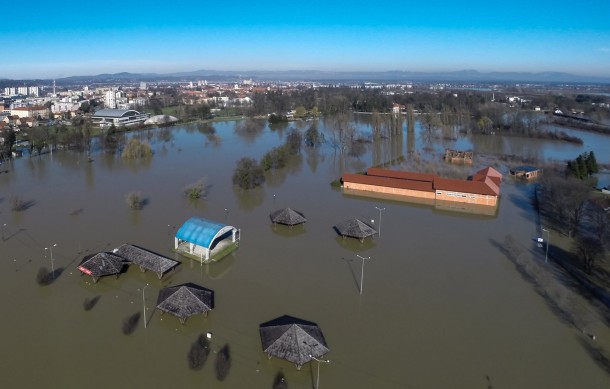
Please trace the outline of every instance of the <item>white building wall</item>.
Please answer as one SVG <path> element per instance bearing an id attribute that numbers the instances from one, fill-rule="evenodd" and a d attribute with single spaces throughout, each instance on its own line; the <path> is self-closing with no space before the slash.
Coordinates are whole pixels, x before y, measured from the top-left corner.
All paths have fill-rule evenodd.
<path id="1" fill-rule="evenodd" d="M 105 94 L 104 102 L 106 108 L 115 109 L 116 107 L 116 93 L 113 91 L 106 91 Z"/>

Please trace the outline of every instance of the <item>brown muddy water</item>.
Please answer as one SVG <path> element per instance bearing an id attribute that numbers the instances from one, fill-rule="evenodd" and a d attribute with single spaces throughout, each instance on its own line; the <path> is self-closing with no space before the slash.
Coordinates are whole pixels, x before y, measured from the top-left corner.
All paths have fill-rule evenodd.
<path id="1" fill-rule="evenodd" d="M 528 187 L 505 180 L 501 202 L 495 217 L 436 210 L 429 206 L 345 195 L 328 185 L 344 171 L 362 171 L 382 155 L 407 155 L 407 135 L 393 140 L 399 144 L 380 146 L 359 158 L 339 158 L 328 145 L 317 153 L 305 152 L 285 170 L 270 175 L 264 187 L 247 193 L 233 188 L 231 178 L 236 161 L 243 156 L 259 157 L 282 141 L 284 130 L 266 128 L 255 134 L 235 134 L 232 123 L 216 123 L 220 144 L 209 141 L 192 127 L 173 128 L 171 139 L 158 140 L 155 131 L 135 134 L 150 139 L 156 155 L 148 162 L 130 162 L 96 152 L 90 163 L 82 153 L 62 152 L 15 160 L 0 177 L 0 223 L 4 225 L 0 261 L 2 312 L 1 328 L 3 356 L 0 373 L 3 388 L 55 387 L 60 388 L 102 387 L 271 388 L 276 374 L 283 371 L 290 388 L 311 388 L 316 384 L 317 364 L 306 364 L 299 372 L 289 362 L 267 358 L 260 347 L 259 324 L 285 314 L 318 323 L 328 342 L 330 363 L 320 365 L 319 388 L 610 388 L 610 377 L 591 358 L 582 345 L 579 332 L 561 321 L 495 246 L 509 233 L 527 249 L 532 261 L 544 261 L 544 253 L 532 243 L 539 230 L 527 197 Z M 176 228 L 193 215 L 240 227 L 242 240 L 239 249 L 221 262 L 204 266 L 170 252 Z M 107 277 L 94 284 L 75 269 L 84 256 L 117 247 L 129 242 L 178 260 L 182 263 L 160 281 L 153 272 L 142 273 L 134 266 L 118 278 Z M 188 282 L 196 283 L 215 291 L 215 307 L 207 317 L 194 316 L 182 326 L 177 319 L 154 310 L 159 289 Z M 214 353 L 200 371 L 189 370 L 186 356 L 191 344 L 203 332 L 211 332 L 214 352 L 229 344 L 232 364 L 226 381 L 218 382 L 214 373 Z M 338 238 L 332 226 L 353 216 L 380 224 L 378 207 L 385 208 L 381 216 L 381 235 L 364 242 Z M 305 226 L 291 229 L 270 225 L 269 212 L 287 206 L 303 212 L 309 220 Z M 193 203 L 183 197 L 182 188 L 204 177 L 210 186 L 207 198 Z M 51 267 L 51 251 L 44 248 L 52 248 L 53 266 L 62 272 L 50 286 L 39 286 L 35 280 L 40 266 Z M 143 286 L 147 328 L 141 319 L 133 334 L 123 335 L 122 320 L 143 310 Z M 129 210 L 124 197 L 131 191 L 139 191 L 148 201 L 140 212 Z M 599 320 L 590 324 L 599 345 L 610 345 L 609 329 Z M 11 197 L 17 195 L 30 206 L 22 212 L 11 211 Z M 362 264 L 358 256 L 371 257 L 364 265 L 363 294 L 359 294 Z M 90 311 L 83 308 L 85 299 L 100 298 Z M 464 177 L 475 169 L 464 167 Z"/>

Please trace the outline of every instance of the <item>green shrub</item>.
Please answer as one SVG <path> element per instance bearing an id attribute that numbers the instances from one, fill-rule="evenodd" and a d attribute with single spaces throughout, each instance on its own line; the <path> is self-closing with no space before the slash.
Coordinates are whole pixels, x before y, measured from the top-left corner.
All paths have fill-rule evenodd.
<path id="1" fill-rule="evenodd" d="M 205 179 L 202 179 L 194 183 L 186 186 L 183 190 L 185 196 L 192 200 L 198 199 L 207 195 L 205 185 Z"/>
<path id="2" fill-rule="evenodd" d="M 276 147 L 272 149 L 263 156 L 261 160 L 261 167 L 266 171 L 273 169 L 280 169 L 286 166 L 290 154 L 289 149 L 285 144 L 284 146 Z"/>
<path id="3" fill-rule="evenodd" d="M 131 138 L 122 153 L 122 157 L 128 159 L 134 159 L 149 158 L 153 156 L 152 150 L 148 142 L 141 142 L 139 139 Z"/>

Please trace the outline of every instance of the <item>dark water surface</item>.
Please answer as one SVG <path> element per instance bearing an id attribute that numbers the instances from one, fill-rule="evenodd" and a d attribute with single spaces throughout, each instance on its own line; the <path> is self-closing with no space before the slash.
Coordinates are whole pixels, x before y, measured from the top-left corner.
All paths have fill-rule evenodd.
<path id="1" fill-rule="evenodd" d="M 82 153 L 62 152 L 15 160 L 9 172 L 0 174 L 0 222 L 4 226 L 0 266 L 3 315 L 0 326 L 3 354 L 0 373 L 4 387 L 144 387 L 271 388 L 276 372 L 283 371 L 290 388 L 311 388 L 315 381 L 317 364 L 311 363 L 298 371 L 289 362 L 268 358 L 261 349 L 258 325 L 286 313 L 319 324 L 327 340 L 331 363 L 320 365 L 320 388 L 591 388 L 610 388 L 610 377 L 586 353 L 575 330 L 559 320 L 494 245 L 510 233 L 536 261 L 544 260 L 543 253 L 531 243 L 539 231 L 526 194 L 532 188 L 506 182 L 497 216 L 482 216 L 435 210 L 428 206 L 343 195 L 328 184 L 344 171 L 363 170 L 380 159 L 406 154 L 408 136 L 399 137 L 397 145 L 376 145 L 360 158 L 339 157 L 327 145 L 319 152 L 306 151 L 285 170 L 271 174 L 264 187 L 247 193 L 234 188 L 230 179 L 237 160 L 243 156 L 261 157 L 266 151 L 282 142 L 285 129 L 264 129 L 254 134 L 236 134 L 233 123 L 216 123 L 220 144 L 209 141 L 193 127 L 174 127 L 170 141 L 159 140 L 154 132 L 136 135 L 150 138 L 156 155 L 148 162 L 123 161 L 120 157 L 94 153 L 90 163 Z M 240 227 L 242 239 L 239 249 L 219 263 L 204 266 L 170 252 L 176 228 L 193 215 Z M 160 282 L 154 273 L 142 273 L 134 265 L 117 279 L 109 276 L 94 284 L 75 269 L 84 256 L 117 247 L 123 243 L 136 244 L 182 262 Z M 158 291 L 164 286 L 193 282 L 215 291 L 215 307 L 207 317 L 193 316 L 182 326 L 176 318 L 154 311 Z M 221 383 L 214 378 L 214 353 L 200 372 L 188 369 L 186 354 L 200 332 L 213 332 L 212 350 L 230 345 L 232 366 L 227 379 Z M 338 238 L 332 226 L 351 217 L 380 223 L 377 207 L 383 207 L 381 236 L 367 242 Z M 289 229 L 269 224 L 269 212 L 289 205 L 308 217 L 306 226 Z M 194 203 L 183 197 L 182 188 L 204 177 L 210 186 L 207 198 Z M 141 320 L 133 335 L 122 334 L 123 319 L 142 310 L 145 285 L 147 329 Z M 39 286 L 35 280 L 40 266 L 51 267 L 51 252 L 44 247 L 52 248 L 53 266 L 61 272 L 50 286 Z M 148 201 L 140 212 L 129 210 L 124 197 L 131 191 L 139 191 Z M 602 345 L 610 341 L 608 328 L 599 322 L 592 324 Z M 31 206 L 23 212 L 11 212 L 11 197 L 17 195 Z M 365 263 L 363 294 L 359 294 L 362 261 L 356 255 L 372 258 Z M 91 311 L 83 308 L 84 300 L 100 297 Z"/>

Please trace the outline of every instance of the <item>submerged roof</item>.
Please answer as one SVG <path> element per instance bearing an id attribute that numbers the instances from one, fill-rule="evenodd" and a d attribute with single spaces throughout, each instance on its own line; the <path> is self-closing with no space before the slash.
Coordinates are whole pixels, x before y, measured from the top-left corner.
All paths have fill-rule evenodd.
<path id="1" fill-rule="evenodd" d="M 197 217 L 192 217 L 185 222 L 176 233 L 176 238 L 208 248 L 209 248 L 213 240 L 224 233 L 235 228 L 224 224 Z"/>
<path id="2" fill-rule="evenodd" d="M 263 351 L 269 354 L 292 362 L 300 366 L 309 361 L 313 358 L 317 358 L 329 352 L 329 350 L 321 330 L 317 324 L 287 315 L 285 315 L 268 322 L 261 324 L 259 329 Z"/>
<path id="3" fill-rule="evenodd" d="M 205 313 L 209 311 L 213 308 L 213 291 L 192 283 L 175 286 L 162 289 L 159 293 L 157 303 L 157 308 L 165 312 L 167 312 L 180 318 L 182 322 L 190 316 L 201 313 Z"/>
<path id="4" fill-rule="evenodd" d="M 301 212 L 289 208 L 285 208 L 273 212 L 270 214 L 270 218 L 273 223 L 285 224 L 291 226 L 304 223 L 308 220 L 304 216 Z"/>
<path id="5" fill-rule="evenodd" d="M 125 265 L 124 259 L 111 253 L 101 252 L 92 257 L 84 260 L 78 267 L 79 270 L 84 273 L 94 277 L 98 277 L 120 273 Z"/>
<path id="6" fill-rule="evenodd" d="M 377 233 L 377 231 L 367 224 L 358 219 L 351 219 L 338 224 L 335 228 L 340 235 L 352 237 L 356 238 L 361 239 L 371 236 Z"/>
<path id="7" fill-rule="evenodd" d="M 126 261 L 137 264 L 143 268 L 162 274 L 176 266 L 179 262 L 162 256 L 136 246 L 128 244 L 123 244 L 112 252 L 121 257 L 125 258 Z"/>

